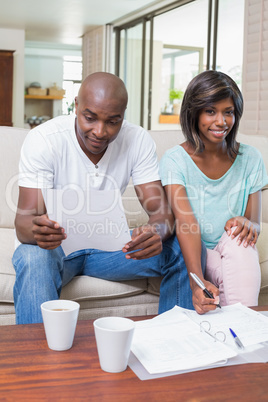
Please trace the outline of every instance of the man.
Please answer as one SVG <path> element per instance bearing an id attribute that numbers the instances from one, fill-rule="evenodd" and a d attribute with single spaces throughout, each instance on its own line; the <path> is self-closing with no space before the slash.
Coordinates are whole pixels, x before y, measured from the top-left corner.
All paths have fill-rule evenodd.
<path id="1" fill-rule="evenodd" d="M 165 311 L 177 304 L 192 309 L 191 294 L 187 272 L 179 246 L 172 232 L 174 222 L 158 176 L 158 167 L 155 151 L 155 146 L 149 134 L 141 128 L 124 121 L 124 115 L 127 105 L 128 96 L 123 82 L 117 76 L 107 73 L 95 73 L 85 78 L 75 101 L 76 116 L 60 116 L 45 123 L 30 131 L 22 148 L 20 164 L 19 195 L 18 206 L 15 223 L 17 237 L 21 244 L 15 251 L 13 258 L 13 264 L 16 271 L 16 280 L 14 288 L 14 297 L 17 323 L 33 323 L 42 321 L 40 306 L 42 302 L 59 298 L 62 287 L 76 275 L 86 275 L 115 281 L 154 276 L 163 276 L 160 292 L 159 313 Z M 131 241 L 123 247 L 122 251 L 109 253 L 95 249 L 81 250 L 65 256 L 61 246 L 66 238 L 65 230 L 56 222 L 49 219 L 42 195 L 42 188 L 62 188 L 67 185 L 74 184 L 85 190 L 89 187 L 98 190 L 111 189 L 115 182 L 123 194 L 131 176 L 138 196 L 143 207 L 149 215 L 148 225 L 133 230 Z"/>

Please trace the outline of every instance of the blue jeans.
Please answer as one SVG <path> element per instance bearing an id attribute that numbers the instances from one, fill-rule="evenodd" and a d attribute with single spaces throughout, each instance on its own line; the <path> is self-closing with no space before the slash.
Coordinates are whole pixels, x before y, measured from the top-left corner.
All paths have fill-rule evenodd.
<path id="1" fill-rule="evenodd" d="M 16 279 L 14 287 L 14 298 L 17 324 L 37 323 L 42 321 L 40 305 L 45 301 L 59 299 L 62 287 L 68 283 L 74 276 L 85 275 L 112 281 L 120 281 L 163 276 L 160 289 L 159 314 L 172 308 L 176 305 L 193 310 L 192 297 L 187 270 L 176 236 L 173 236 L 164 242 L 161 254 L 144 260 L 138 260 L 126 259 L 123 251 L 109 252 L 93 249 L 81 250 L 73 253 L 66 257 L 61 247 L 53 250 L 46 250 L 34 245 L 22 244 L 15 250 L 12 261 L 16 272 Z M 206 249 L 203 245 L 202 252 L 202 269 L 205 270 L 206 254 Z"/>

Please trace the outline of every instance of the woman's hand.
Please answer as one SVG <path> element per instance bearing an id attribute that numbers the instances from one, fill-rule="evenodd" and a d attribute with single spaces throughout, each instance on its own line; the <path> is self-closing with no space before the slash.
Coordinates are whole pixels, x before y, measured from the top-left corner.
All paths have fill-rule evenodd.
<path id="1" fill-rule="evenodd" d="M 206 288 L 214 297 L 214 299 L 211 299 L 205 296 L 205 294 L 201 288 L 196 284 L 192 284 L 192 298 L 193 304 L 195 309 L 198 314 L 203 314 L 210 311 L 214 310 L 218 307 L 215 305 L 219 304 L 219 289 L 211 283 L 207 281 L 203 280 L 202 281 Z"/>
<path id="2" fill-rule="evenodd" d="M 228 220 L 225 225 L 225 230 L 229 236 L 233 239 L 237 237 L 237 242 L 239 246 L 243 242 L 244 247 L 250 246 L 255 247 L 259 234 L 258 225 L 252 222 L 244 216 L 238 216 Z M 233 230 L 231 230 L 235 227 L 237 227 Z"/>

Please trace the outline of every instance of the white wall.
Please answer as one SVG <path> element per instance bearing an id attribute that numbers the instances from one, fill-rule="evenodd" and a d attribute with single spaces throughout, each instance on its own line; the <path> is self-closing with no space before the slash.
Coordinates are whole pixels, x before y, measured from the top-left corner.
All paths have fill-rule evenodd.
<path id="1" fill-rule="evenodd" d="M 32 82 L 39 82 L 42 88 L 49 88 L 55 83 L 57 86 L 62 87 L 63 73 L 63 59 L 61 56 L 50 54 L 50 52 L 44 52 L 44 54 L 40 54 L 39 49 L 36 49 L 36 52 L 29 52 L 34 54 L 28 54 L 29 50 L 26 46 L 25 51 L 25 69 L 24 82 L 25 90 L 29 87 Z M 49 100 L 30 100 L 26 99 L 24 113 L 26 121 L 33 116 L 44 116 L 55 117 L 62 114 L 62 101 L 58 100 L 51 101 Z"/>
<path id="2" fill-rule="evenodd" d="M 31 83 L 35 82 L 39 82 L 42 88 L 47 88 L 53 86 L 53 82 L 54 83 L 61 87 L 62 85 L 63 73 L 63 57 L 60 52 L 56 49 L 50 48 L 48 44 L 46 46 L 41 43 L 36 42 L 28 44 L 26 41 L 25 46 L 25 88 L 27 88 Z"/>
<path id="3" fill-rule="evenodd" d="M 25 41 L 25 90 L 29 87 L 31 83 L 38 82 L 42 88 L 49 88 L 55 84 L 60 87 L 62 87 L 63 79 L 63 66 L 64 56 L 82 56 L 82 49 L 78 46 L 71 46 L 40 42 L 35 42 Z M 27 104 L 25 108 L 26 119 L 34 115 L 40 116 L 47 115 L 51 117 L 55 117 L 62 114 L 62 101 L 58 100 L 51 101 L 27 100 Z"/>
<path id="4" fill-rule="evenodd" d="M 53 86 L 53 83 L 55 83 L 62 88 L 63 70 L 63 61 L 61 57 L 56 57 L 33 55 L 25 55 L 25 88 L 29 87 L 30 84 L 34 82 L 39 82 L 42 88 L 47 88 Z"/>
<path id="5" fill-rule="evenodd" d="M 6 29 L 0 28 L 0 49 L 5 50 L 14 50 L 13 84 L 13 93 L 12 116 L 13 126 L 18 127 L 24 127 L 24 53 L 25 31 L 21 30 Z"/>
<path id="6" fill-rule="evenodd" d="M 26 41 L 25 46 L 25 87 L 27 87 L 33 82 L 39 82 L 44 89 L 50 87 L 55 83 L 61 87 L 63 79 L 63 60 L 64 56 L 82 56 L 82 50 L 77 46 L 58 45 L 56 44 L 41 42 L 34 42 Z"/>

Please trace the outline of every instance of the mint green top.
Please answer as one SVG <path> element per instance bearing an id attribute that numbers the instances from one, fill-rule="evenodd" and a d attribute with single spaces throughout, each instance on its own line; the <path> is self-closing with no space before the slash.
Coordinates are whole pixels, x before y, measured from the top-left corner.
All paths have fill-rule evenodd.
<path id="1" fill-rule="evenodd" d="M 237 216 L 244 216 L 246 209 L 249 195 L 258 191 L 268 183 L 268 178 L 260 152 L 253 147 L 240 143 L 239 154 L 230 168 L 221 178 L 214 180 L 207 177 L 197 166 L 186 151 L 179 145 L 172 148 L 165 153 L 160 162 L 160 174 L 163 186 L 171 184 L 179 184 L 185 187 L 191 206 L 200 226 L 202 239 L 208 248 L 213 249 L 217 244 L 224 231 L 224 227 L 228 219 Z"/>

